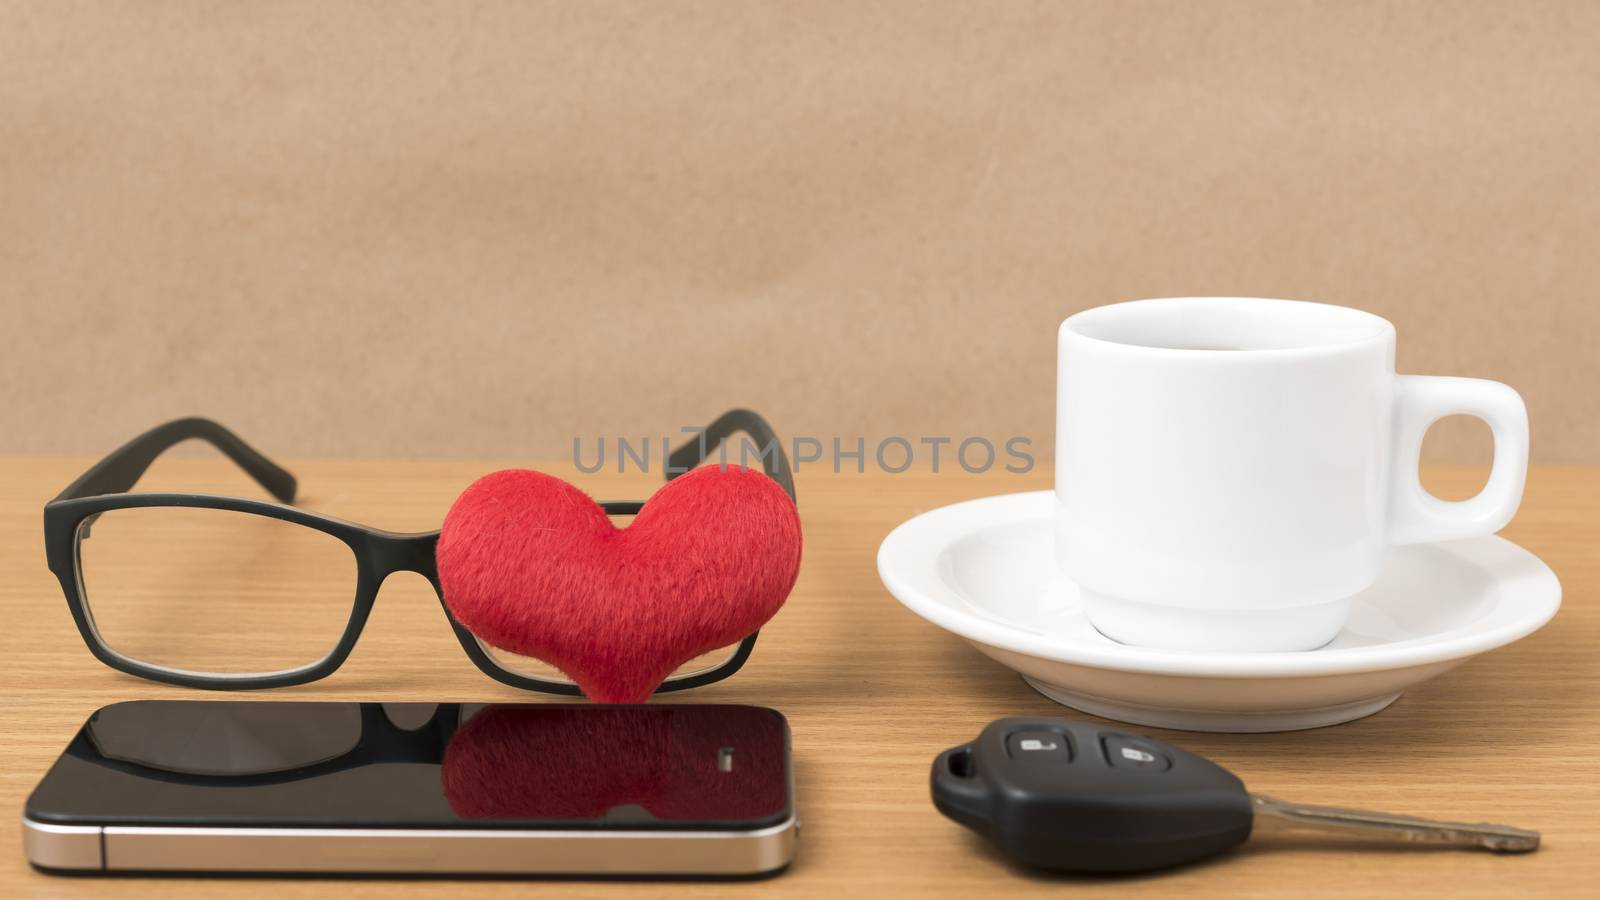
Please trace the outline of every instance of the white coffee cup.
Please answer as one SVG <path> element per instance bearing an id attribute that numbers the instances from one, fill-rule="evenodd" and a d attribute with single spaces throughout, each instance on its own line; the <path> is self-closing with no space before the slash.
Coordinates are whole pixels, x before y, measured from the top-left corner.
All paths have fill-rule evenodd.
<path id="1" fill-rule="evenodd" d="M 1099 631 L 1122 643 L 1158 648 L 1217 651 L 1311 650 L 1333 640 L 1348 617 L 1351 597 L 1375 582 L 1387 546 L 1492 534 L 1510 520 L 1521 501 L 1529 447 L 1526 409 L 1519 395 L 1505 384 L 1477 379 L 1396 375 L 1394 329 L 1387 320 L 1359 310 L 1306 302 L 1242 298 L 1179 298 L 1137 301 L 1090 309 L 1067 318 L 1059 329 L 1056 463 L 1057 555 L 1064 574 L 1079 586 L 1088 616 Z M 1429 425 L 1451 414 L 1469 414 L 1487 421 L 1494 436 L 1494 462 L 1485 488 L 1471 499 L 1451 503 L 1432 496 L 1418 481 L 1419 452 Z"/>

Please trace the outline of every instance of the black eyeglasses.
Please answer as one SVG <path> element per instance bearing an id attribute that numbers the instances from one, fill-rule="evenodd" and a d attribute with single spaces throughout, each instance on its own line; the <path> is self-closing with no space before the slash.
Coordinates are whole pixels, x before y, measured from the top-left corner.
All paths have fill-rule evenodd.
<path id="1" fill-rule="evenodd" d="M 113 669 L 149 679 L 196 688 L 235 689 L 280 687 L 311 682 L 334 673 L 353 649 L 384 580 L 397 571 L 415 572 L 429 579 L 464 652 L 483 672 L 510 686 L 568 696 L 580 696 L 579 687 L 553 666 L 485 644 L 458 622 L 444 603 L 434 556 L 439 531 L 405 534 L 383 531 L 294 507 L 296 478 L 214 421 L 190 417 L 154 428 L 103 458 L 44 507 L 47 562 L 60 583 L 80 633 L 94 656 Z M 256 480 L 278 503 L 206 494 L 129 492 L 159 455 L 191 438 L 211 443 Z M 745 409 L 727 412 L 666 457 L 668 480 L 700 464 L 740 431 L 756 443 L 764 470 L 794 499 L 793 478 L 781 443 L 763 417 Z M 676 691 L 717 682 L 737 672 L 750 656 L 758 631 L 739 642 L 693 659 L 669 675 L 656 692 Z M 632 516 L 644 506 L 642 501 L 601 503 L 608 516 Z"/>

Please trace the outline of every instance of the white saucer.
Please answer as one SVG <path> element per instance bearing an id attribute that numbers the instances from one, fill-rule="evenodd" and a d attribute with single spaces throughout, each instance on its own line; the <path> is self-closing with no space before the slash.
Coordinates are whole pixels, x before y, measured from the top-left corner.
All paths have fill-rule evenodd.
<path id="1" fill-rule="evenodd" d="M 879 575 L 891 593 L 916 614 L 972 642 L 983 653 L 1020 672 L 1031 686 L 1055 701 L 1092 714 L 1142 725 L 1195 731 L 1260 732 L 1314 728 L 1353 720 L 1381 711 L 1404 691 L 1477 655 L 1516 641 L 1543 626 L 1559 609 L 1561 589 L 1555 574 L 1533 554 L 1497 536 L 1391 548 L 1378 583 L 1354 599 L 1351 621 L 1332 643 L 1313 652 L 1203 653 L 1146 649 L 1118 644 L 1093 629 L 1080 606 L 1076 586 L 1055 570 L 1052 528 L 1054 494 L 1044 491 L 991 497 L 936 509 L 903 523 L 885 539 L 878 553 Z"/>

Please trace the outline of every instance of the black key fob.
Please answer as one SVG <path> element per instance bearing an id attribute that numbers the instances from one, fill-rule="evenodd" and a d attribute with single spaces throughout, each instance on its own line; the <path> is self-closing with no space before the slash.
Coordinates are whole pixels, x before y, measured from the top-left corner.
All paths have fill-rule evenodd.
<path id="1" fill-rule="evenodd" d="M 1059 719 L 1007 718 L 992 722 L 973 742 L 941 753 L 933 763 L 932 784 L 933 803 L 944 815 L 978 832 L 1016 860 L 1034 867 L 1082 872 L 1129 872 L 1172 866 L 1215 855 L 1247 840 L 1253 821 L 1252 802 L 1242 782 L 1219 765 L 1161 742 L 1114 730 Z"/>

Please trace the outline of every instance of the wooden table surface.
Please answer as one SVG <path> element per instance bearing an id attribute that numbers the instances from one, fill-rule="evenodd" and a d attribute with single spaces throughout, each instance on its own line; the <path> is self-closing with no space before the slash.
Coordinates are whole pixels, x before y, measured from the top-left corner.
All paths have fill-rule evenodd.
<path id="1" fill-rule="evenodd" d="M 8 577 L 0 585 L 0 659 L 5 667 L 4 766 L 0 768 L 1 845 L 0 896 L 339 896 L 345 898 L 540 896 L 995 896 L 1010 894 L 1185 896 L 1562 896 L 1600 891 L 1600 633 L 1600 468 L 1542 468 L 1532 472 L 1522 512 L 1504 534 L 1547 560 L 1564 582 L 1564 608 L 1544 630 L 1410 691 L 1389 709 L 1362 721 L 1319 730 L 1268 735 L 1201 735 L 1142 730 L 1210 756 L 1238 773 L 1252 788 L 1286 798 L 1469 820 L 1490 820 L 1543 830 L 1544 847 L 1521 857 L 1400 847 L 1356 848 L 1334 841 L 1257 841 L 1229 857 L 1174 872 L 1121 879 L 1053 879 L 1015 869 L 931 808 L 926 781 L 931 758 L 1001 715 L 1066 713 L 968 645 L 910 614 L 886 593 L 875 574 L 875 548 L 892 527 L 913 514 L 960 499 L 1050 486 L 1047 469 L 1024 475 L 800 473 L 797 480 L 807 543 L 799 584 L 740 675 L 678 699 L 770 705 L 787 714 L 793 730 L 802 831 L 796 862 L 786 874 L 761 882 L 687 884 L 523 881 L 117 879 L 52 877 L 31 870 L 22 857 L 17 820 L 25 797 L 87 715 L 104 704 L 132 698 L 219 699 L 222 695 L 149 683 L 106 669 L 83 646 L 43 556 L 40 510 L 90 459 L 0 459 L 0 551 Z M 250 699 L 485 701 L 540 700 L 489 680 L 461 653 L 426 582 L 402 574 L 385 585 L 361 642 L 339 673 L 312 685 L 232 696 Z M 293 462 L 306 507 L 396 531 L 436 528 L 454 495 L 476 476 L 514 462 L 346 460 Z M 158 461 L 139 489 L 193 490 L 259 496 L 254 485 L 217 459 L 183 457 Z M 648 496 L 654 480 L 639 473 L 581 476 L 560 465 L 548 467 L 607 499 Z M 1470 492 L 1481 469 L 1433 469 L 1427 480 L 1446 496 Z"/>

